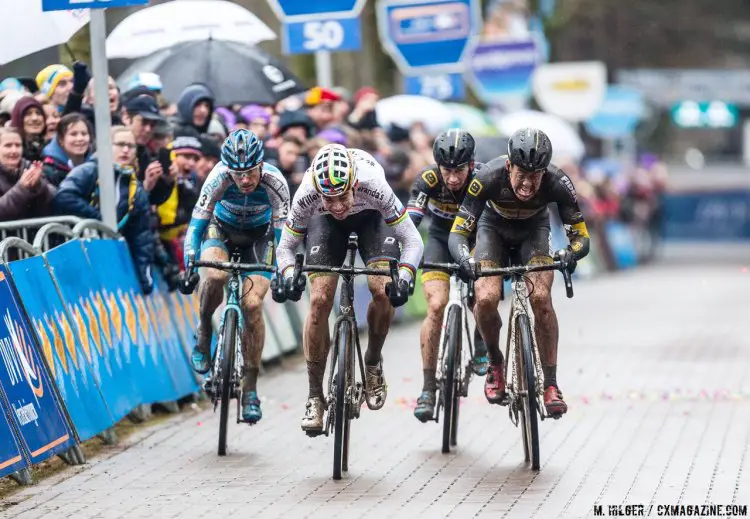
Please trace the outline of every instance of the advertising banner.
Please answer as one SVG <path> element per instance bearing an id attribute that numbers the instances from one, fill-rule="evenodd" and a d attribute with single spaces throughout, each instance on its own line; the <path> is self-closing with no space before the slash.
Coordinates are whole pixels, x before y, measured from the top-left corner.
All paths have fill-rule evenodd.
<path id="1" fill-rule="evenodd" d="M 582 122 L 587 120 L 598 111 L 604 99 L 607 87 L 607 72 L 605 64 L 601 62 L 569 62 L 565 63 L 549 63 L 541 65 L 536 68 L 532 77 L 532 87 L 535 98 L 542 110 L 572 122 Z"/>
<path id="2" fill-rule="evenodd" d="M 5 265 L 0 265 L 0 311 L 2 315 L 0 322 L 0 385 L 8 403 L 11 416 L 21 434 L 20 440 L 24 443 L 32 463 L 37 463 L 69 448 L 76 443 L 66 418 L 61 410 L 45 367 L 44 362 L 22 309 L 16 300 Z"/>
<path id="3" fill-rule="evenodd" d="M 142 398 L 129 362 L 123 362 L 121 357 L 115 356 L 111 343 L 110 333 L 103 333 L 102 330 L 111 331 L 111 320 L 106 310 L 96 308 L 100 305 L 104 306 L 104 296 L 96 270 L 106 271 L 108 277 L 113 275 L 109 268 L 91 268 L 79 240 L 72 240 L 52 249 L 46 255 L 68 309 L 74 321 L 78 338 L 85 356 L 85 360 L 99 387 L 115 422 L 119 421 L 140 404 Z M 101 264 L 109 267 L 109 263 Z"/>
<path id="4" fill-rule="evenodd" d="M 21 449 L 5 413 L 0 407 L 0 477 L 4 477 L 19 471 L 27 466 L 26 462 L 21 452 Z"/>
<path id="5" fill-rule="evenodd" d="M 663 214 L 662 233 L 665 239 L 710 241 L 735 240 L 750 240 L 750 190 L 737 190 L 708 193 L 692 193 L 670 194 L 662 197 L 662 210 Z"/>
<path id="6" fill-rule="evenodd" d="M 168 402 L 176 400 L 179 396 L 173 382 L 166 365 L 166 360 L 157 341 L 146 305 L 135 272 L 127 246 L 124 242 L 116 240 L 93 240 L 82 241 L 91 265 L 107 265 L 106 269 L 99 267 L 91 269 L 99 277 L 103 293 L 109 297 L 110 304 L 109 308 L 115 339 L 121 346 L 123 353 L 123 362 L 130 363 L 135 384 L 140 388 L 143 398 L 142 403 Z"/>
<path id="7" fill-rule="evenodd" d="M 80 440 L 84 441 L 106 430 L 115 423 L 86 360 L 86 356 L 74 330 L 76 325 L 70 317 L 57 292 L 41 255 L 9 263 L 8 267 L 18 293 L 23 295 L 22 303 L 30 320 L 33 324 L 41 349 L 45 356 L 49 367 Z"/>
<path id="8" fill-rule="evenodd" d="M 635 130 L 640 120 L 644 117 L 646 108 L 642 94 L 638 90 L 616 85 L 610 85 L 607 89 L 603 102 L 597 111 L 586 123 L 586 131 L 593 136 L 605 139 L 613 139 L 625 137 L 632 134 Z"/>

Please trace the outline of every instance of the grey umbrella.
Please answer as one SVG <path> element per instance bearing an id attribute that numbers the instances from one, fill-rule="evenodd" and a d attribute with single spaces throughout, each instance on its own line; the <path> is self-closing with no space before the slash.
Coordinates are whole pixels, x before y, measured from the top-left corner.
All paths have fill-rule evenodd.
<path id="1" fill-rule="evenodd" d="M 183 89 L 191 83 L 200 82 L 209 86 L 215 94 L 217 105 L 230 105 L 234 103 L 254 103 L 272 105 L 289 96 L 307 90 L 298 79 L 276 59 L 258 47 L 235 42 L 211 40 L 181 43 L 155 52 L 133 62 L 116 82 L 125 91 L 136 74 L 143 72 L 152 72 L 159 75 L 164 86 L 163 94 L 168 100 L 176 102 Z"/>

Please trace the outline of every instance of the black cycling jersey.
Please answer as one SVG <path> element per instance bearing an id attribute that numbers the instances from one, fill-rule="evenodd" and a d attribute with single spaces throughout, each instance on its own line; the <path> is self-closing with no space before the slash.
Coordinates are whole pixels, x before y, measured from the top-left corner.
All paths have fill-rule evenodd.
<path id="1" fill-rule="evenodd" d="M 510 174 L 506 166 L 506 156 L 501 156 L 485 164 L 477 164 L 474 171 L 474 178 L 470 183 L 451 230 L 450 249 L 453 256 L 458 260 L 468 253 L 468 238 L 476 229 L 477 223 L 485 207 L 500 216 L 498 225 L 522 225 L 521 220 L 527 220 L 548 211 L 547 204 L 556 203 L 575 257 L 579 260 L 589 252 L 589 237 L 583 217 L 579 207 L 575 189 L 569 177 L 560 169 L 553 165 L 549 166 L 543 176 L 539 190 L 530 200 L 522 201 L 515 196 L 510 180 Z"/>
<path id="2" fill-rule="evenodd" d="M 449 231 L 465 194 L 468 186 L 474 177 L 473 171 L 469 175 L 465 184 L 459 193 L 451 191 L 444 183 L 437 164 L 433 164 L 422 171 L 415 181 L 411 189 L 410 198 L 407 205 L 407 210 L 415 225 L 419 226 L 427 210 L 435 217 L 432 223 Z"/>

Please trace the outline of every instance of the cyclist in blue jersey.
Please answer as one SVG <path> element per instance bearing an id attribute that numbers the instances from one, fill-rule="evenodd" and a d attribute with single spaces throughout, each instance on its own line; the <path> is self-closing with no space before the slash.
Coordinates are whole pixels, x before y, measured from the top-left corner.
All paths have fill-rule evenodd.
<path id="1" fill-rule="evenodd" d="M 186 235 L 184 247 L 186 265 L 191 254 L 206 261 L 228 261 L 232 250 L 240 250 L 242 263 L 273 263 L 273 249 L 268 243 L 277 242 L 289 211 L 289 190 L 285 179 L 278 169 L 263 162 L 263 144 L 253 132 L 243 129 L 232 132 L 223 143 L 220 161 L 207 177 L 194 210 Z M 242 304 L 245 323 L 242 341 L 245 366 L 242 387 L 242 419 L 255 424 L 262 416 L 256 385 L 265 337 L 262 302 L 269 288 L 271 273 L 251 272 L 244 275 Z M 193 370 L 204 375 L 210 370 L 211 357 L 212 315 L 221 302 L 229 273 L 211 268 L 205 270 L 200 288 L 200 322 L 196 335 L 196 343 L 191 359 Z M 191 294 L 200 280 L 194 273 L 190 279 L 182 279 L 181 291 Z"/>

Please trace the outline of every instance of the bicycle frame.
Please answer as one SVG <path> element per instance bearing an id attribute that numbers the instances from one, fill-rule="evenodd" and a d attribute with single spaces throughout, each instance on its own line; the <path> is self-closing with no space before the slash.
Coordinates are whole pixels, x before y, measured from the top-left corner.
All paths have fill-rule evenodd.
<path id="1" fill-rule="evenodd" d="M 459 279 L 457 273 L 453 272 L 450 278 L 450 285 L 449 300 L 443 312 L 442 325 L 439 343 L 438 360 L 436 375 L 436 380 L 440 388 L 445 375 L 443 371 L 445 356 L 445 336 L 447 328 L 447 320 L 450 308 L 459 306 L 463 320 L 462 324 L 463 329 L 462 333 L 466 333 L 469 348 L 461 348 L 461 366 L 467 366 L 467 369 L 461 370 L 460 385 L 462 389 L 461 396 L 467 396 L 468 388 L 472 375 L 472 370 L 468 367 L 473 355 L 473 348 L 472 337 L 468 329 L 468 315 L 469 309 L 467 308 L 466 299 L 468 295 L 465 284 Z"/>
<path id="2" fill-rule="evenodd" d="M 518 330 L 517 321 L 518 315 L 524 315 L 528 318 L 531 331 L 532 351 L 536 376 L 536 385 L 535 389 L 537 404 L 537 409 L 542 419 L 547 418 L 543 399 L 544 391 L 543 383 L 544 377 L 541 359 L 535 332 L 535 318 L 529 302 L 529 296 L 526 281 L 521 274 L 512 274 L 512 292 L 508 334 L 507 335 L 506 358 L 509 376 L 506 382 L 506 392 L 509 396 L 512 404 L 518 401 L 523 396 L 520 391 L 519 378 L 517 366 Z M 512 422 L 516 425 L 518 424 L 518 409 L 516 405 L 510 405 L 509 414 Z"/>

